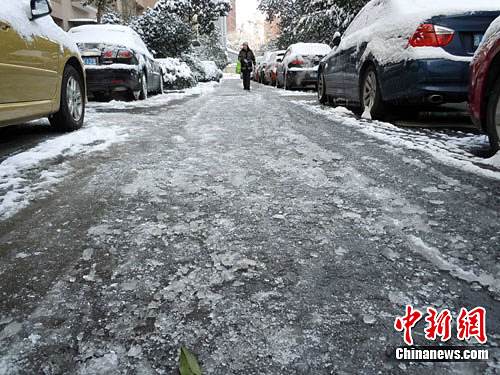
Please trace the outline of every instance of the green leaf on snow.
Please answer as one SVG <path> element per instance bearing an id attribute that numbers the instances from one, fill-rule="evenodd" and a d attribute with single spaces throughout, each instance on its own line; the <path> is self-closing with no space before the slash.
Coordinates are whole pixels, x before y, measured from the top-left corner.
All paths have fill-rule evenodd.
<path id="1" fill-rule="evenodd" d="M 186 347 L 181 347 L 180 360 L 179 369 L 180 375 L 202 375 L 202 371 L 194 354 L 189 351 Z"/>

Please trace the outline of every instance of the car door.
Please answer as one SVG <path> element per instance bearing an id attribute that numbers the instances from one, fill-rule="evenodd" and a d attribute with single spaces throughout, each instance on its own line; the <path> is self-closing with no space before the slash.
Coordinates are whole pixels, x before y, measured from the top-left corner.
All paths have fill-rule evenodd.
<path id="1" fill-rule="evenodd" d="M 325 69 L 325 77 L 327 89 L 327 94 L 336 98 L 339 98 L 343 96 L 344 88 L 343 75 L 341 69 L 342 50 L 338 48 L 331 52 L 329 56 L 327 57 L 324 69 Z"/>
<path id="2" fill-rule="evenodd" d="M 26 27 L 33 31 L 34 35 L 22 35 L 7 21 L 0 19 L 0 77 L 0 104 L 42 101 L 52 100 L 54 97 L 59 79 L 58 71 L 60 48 L 59 44 L 44 36 L 45 19 L 30 20 L 27 13 L 24 21 Z"/>

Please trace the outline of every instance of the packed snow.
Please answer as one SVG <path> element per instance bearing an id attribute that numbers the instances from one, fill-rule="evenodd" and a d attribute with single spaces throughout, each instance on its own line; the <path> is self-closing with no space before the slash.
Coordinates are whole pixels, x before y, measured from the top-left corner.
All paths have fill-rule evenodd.
<path id="1" fill-rule="evenodd" d="M 109 125 L 117 115 L 115 113 L 107 114 L 96 111 L 103 108 L 112 110 L 143 109 L 166 105 L 172 101 L 189 96 L 206 94 L 214 91 L 216 83 L 205 83 L 182 92 L 176 92 L 155 96 L 143 101 L 124 102 L 114 101 L 107 103 L 89 103 L 87 107 L 86 124 L 82 129 L 43 142 L 33 148 L 9 157 L 0 164 L 0 221 L 11 217 L 34 201 L 50 195 L 53 187 L 62 181 L 72 170 L 71 161 L 76 157 L 104 151 L 113 145 L 127 140 L 129 136 L 126 128 L 115 125 Z M 48 126 L 46 119 L 34 122 L 42 126 Z M 129 117 L 128 113 L 124 113 L 120 116 Z"/>
<path id="2" fill-rule="evenodd" d="M 0 20 L 7 23 L 22 37 L 28 41 L 35 37 L 39 37 L 46 38 L 58 44 L 62 44 L 64 47 L 73 52 L 78 53 L 78 49 L 76 45 L 62 29 L 58 27 L 50 16 L 46 16 L 31 20 L 31 11 L 30 0 L 20 0 L 10 1 L 3 1 L 0 10 Z"/>
<path id="3" fill-rule="evenodd" d="M 474 173 L 481 176 L 500 180 L 500 157 L 496 156 L 490 159 L 485 159 L 475 156 L 465 149 L 487 144 L 487 137 L 483 135 L 473 135 L 465 136 L 460 132 L 455 132 L 456 135 L 437 133 L 424 129 L 417 130 L 398 127 L 390 123 L 378 121 L 370 121 L 366 119 L 357 119 L 352 112 L 343 107 L 332 108 L 319 106 L 305 100 L 295 102 L 312 112 L 325 116 L 331 119 L 333 123 L 351 127 L 357 131 L 385 142 L 393 146 L 392 152 L 400 152 L 400 148 L 423 151 L 441 163 L 461 169 L 469 173 Z"/>
<path id="4" fill-rule="evenodd" d="M 218 84 L 214 82 L 209 82 L 205 83 L 200 83 L 196 86 L 185 90 L 179 91 L 166 92 L 165 94 L 153 96 L 146 100 L 129 102 L 113 100 L 109 102 L 105 102 L 101 103 L 97 102 L 93 102 L 89 104 L 89 108 L 94 109 L 112 109 L 116 110 L 125 109 L 144 109 L 166 105 L 175 100 L 178 100 L 188 96 L 201 95 L 207 94 L 213 92 Z"/>
<path id="5" fill-rule="evenodd" d="M 9 157 L 0 164 L 0 219 L 8 218 L 27 206 L 35 199 L 47 195 L 51 187 L 62 180 L 68 172 L 68 166 L 64 161 L 62 165 L 50 165 L 49 161 L 60 158 L 68 160 L 75 156 L 105 150 L 113 144 L 127 139 L 123 129 L 117 126 L 108 126 L 91 116 L 90 125 L 72 133 L 67 134 L 45 141 L 31 149 Z M 41 121 L 40 126 L 44 126 Z"/>

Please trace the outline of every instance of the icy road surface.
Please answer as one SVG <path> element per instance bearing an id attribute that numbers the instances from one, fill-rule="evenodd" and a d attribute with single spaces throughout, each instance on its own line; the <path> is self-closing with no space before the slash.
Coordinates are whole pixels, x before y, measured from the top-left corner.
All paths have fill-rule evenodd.
<path id="1" fill-rule="evenodd" d="M 0 165 L 1 184 L 0 196 L 5 205 L 0 226 L 0 374 L 174 374 L 180 346 L 185 345 L 197 354 L 205 374 L 494 374 L 499 372 L 500 313 L 499 210 L 500 172 L 493 161 L 489 164 L 468 153 L 463 143 L 485 142 L 483 136 L 462 141 L 379 123 L 361 122 L 345 111 L 313 105 L 303 98 L 277 95 L 276 91 L 259 86 L 249 93 L 242 91 L 239 80 L 224 80 L 219 87 L 183 95 L 151 98 L 147 103 L 91 104 L 83 138 L 67 135 L 52 137 L 12 156 L 6 155 Z M 393 322 L 409 302 L 423 311 L 428 305 L 458 313 L 461 307 L 486 307 L 490 360 L 482 363 L 404 364 L 391 360 L 393 347 L 403 344 L 401 334 L 394 332 Z M 416 342 L 424 345 L 422 324 L 414 329 Z"/>

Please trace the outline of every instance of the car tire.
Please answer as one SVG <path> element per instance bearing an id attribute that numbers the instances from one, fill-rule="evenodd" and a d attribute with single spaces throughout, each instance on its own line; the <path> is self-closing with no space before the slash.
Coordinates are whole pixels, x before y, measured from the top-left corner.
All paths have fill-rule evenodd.
<path id="1" fill-rule="evenodd" d="M 486 130 L 488 135 L 491 148 L 494 153 L 498 152 L 500 148 L 500 78 L 494 83 L 493 90 L 489 96 L 487 107 Z"/>
<path id="2" fill-rule="evenodd" d="M 163 77 L 160 77 L 160 84 L 159 93 L 160 95 L 164 94 L 164 84 Z"/>
<path id="3" fill-rule="evenodd" d="M 85 106 L 86 102 L 83 76 L 73 66 L 67 65 L 64 70 L 62 80 L 60 103 L 60 107 L 58 112 L 50 116 L 49 120 L 52 127 L 57 130 L 66 132 L 73 131 L 80 129 L 83 125 L 85 114 Z"/>
<path id="4" fill-rule="evenodd" d="M 140 88 L 141 86 L 138 100 L 146 100 L 148 97 L 148 88 L 147 77 L 145 72 L 143 72 L 140 79 Z"/>
<path id="5" fill-rule="evenodd" d="M 321 104 L 327 104 L 328 102 L 328 96 L 326 93 L 326 80 L 323 72 L 319 76 L 318 80 L 317 89 L 318 95 L 318 99 Z"/>
<path id="6" fill-rule="evenodd" d="M 364 73 L 360 89 L 360 93 L 361 113 L 364 114 L 368 111 L 372 120 L 382 120 L 385 114 L 384 102 L 381 95 L 381 91 L 377 73 L 374 66 L 369 66 Z"/>
<path id="7" fill-rule="evenodd" d="M 289 90 L 288 80 L 288 76 L 286 71 L 284 74 L 284 82 L 283 86 L 284 90 Z"/>

